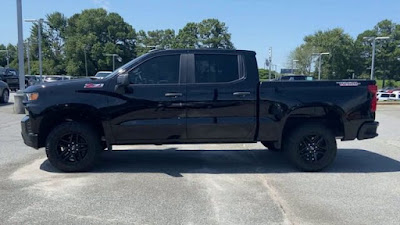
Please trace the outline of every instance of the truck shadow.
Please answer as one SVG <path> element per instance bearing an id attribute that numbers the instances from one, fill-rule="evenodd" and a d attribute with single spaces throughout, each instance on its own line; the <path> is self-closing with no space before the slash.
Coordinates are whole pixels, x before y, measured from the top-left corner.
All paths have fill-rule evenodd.
<path id="1" fill-rule="evenodd" d="M 102 155 L 100 163 L 89 173 L 163 173 L 168 174 L 174 177 L 182 177 L 182 174 L 187 173 L 226 174 L 233 173 L 295 173 L 300 172 L 287 161 L 282 153 L 277 153 L 264 150 L 209 150 L 205 151 L 187 150 L 177 150 L 174 148 L 163 150 L 133 150 L 115 151 L 110 153 L 106 152 Z M 339 149 L 336 160 L 332 166 L 322 172 L 325 173 L 366 173 L 395 172 L 400 171 L 400 162 L 393 159 L 370 151 L 358 149 Z M 50 165 L 47 159 L 41 165 L 40 169 L 48 172 L 52 172 L 56 173 L 60 172 Z"/>

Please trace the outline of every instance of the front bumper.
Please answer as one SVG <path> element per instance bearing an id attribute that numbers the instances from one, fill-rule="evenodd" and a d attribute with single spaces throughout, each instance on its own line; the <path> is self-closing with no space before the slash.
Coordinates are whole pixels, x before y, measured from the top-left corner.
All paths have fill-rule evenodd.
<path id="1" fill-rule="evenodd" d="M 373 138 L 378 136 L 377 131 L 378 125 L 379 127 L 379 122 L 375 122 L 375 121 L 373 122 L 368 122 L 363 124 L 359 130 L 358 133 L 357 139 L 360 140 L 368 139 Z"/>
<path id="2" fill-rule="evenodd" d="M 33 133 L 32 132 L 31 127 L 30 120 L 29 116 L 25 116 L 21 121 L 21 134 L 25 144 L 33 148 L 38 149 L 39 147 L 39 142 L 38 135 Z"/>

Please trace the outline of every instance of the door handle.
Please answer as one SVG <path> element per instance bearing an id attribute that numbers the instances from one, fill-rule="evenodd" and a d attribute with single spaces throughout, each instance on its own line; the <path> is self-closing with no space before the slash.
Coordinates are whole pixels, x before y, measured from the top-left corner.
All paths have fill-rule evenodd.
<path id="1" fill-rule="evenodd" d="M 235 96 L 239 96 L 243 97 L 252 94 L 249 92 L 234 92 L 233 95 Z"/>
<path id="2" fill-rule="evenodd" d="M 182 95 L 182 93 L 165 93 L 165 97 L 170 97 L 175 98 L 183 96 Z"/>

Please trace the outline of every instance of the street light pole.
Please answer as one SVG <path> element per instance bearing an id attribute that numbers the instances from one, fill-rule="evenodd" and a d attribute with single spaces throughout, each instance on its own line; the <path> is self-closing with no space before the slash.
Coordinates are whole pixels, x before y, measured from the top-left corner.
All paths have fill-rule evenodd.
<path id="1" fill-rule="evenodd" d="M 30 22 L 39 24 L 38 25 L 38 46 L 39 54 L 39 66 L 40 78 L 40 82 L 43 82 L 42 75 L 43 75 L 42 64 L 42 50 L 41 41 L 42 37 L 41 31 L 43 22 L 45 22 L 44 19 L 40 18 L 41 19 L 28 19 L 24 21 L 26 22 Z"/>
<path id="2" fill-rule="evenodd" d="M 292 74 L 294 74 L 295 64 L 295 63 L 299 61 L 300 60 L 292 60 Z M 297 67 L 297 66 L 296 65 L 296 67 Z"/>
<path id="3" fill-rule="evenodd" d="M 27 56 L 28 70 L 28 75 L 31 75 L 30 60 L 30 42 L 28 38 L 27 45 Z"/>
<path id="4" fill-rule="evenodd" d="M 22 17 L 22 5 L 21 0 L 16 0 L 17 8 L 17 17 L 18 37 L 18 54 L 19 74 L 19 87 L 22 92 L 25 88 L 25 84 L 24 67 L 24 55 L 23 36 Z"/>
<path id="5" fill-rule="evenodd" d="M 115 57 L 117 57 L 118 61 L 121 62 L 122 61 L 121 57 L 117 54 L 110 54 L 106 53 L 108 54 L 102 54 L 106 56 L 111 56 L 113 61 L 113 71 L 115 71 Z"/>
<path id="6" fill-rule="evenodd" d="M 326 53 L 314 53 L 311 55 L 317 55 L 319 58 L 318 73 L 318 80 L 321 80 L 322 62 L 322 55 L 327 55 L 331 54 L 328 52 L 324 52 Z"/>
<path id="7" fill-rule="evenodd" d="M 85 46 L 84 53 L 85 63 L 85 67 L 86 77 L 88 77 L 88 73 L 87 62 L 87 57 L 86 48 Z"/>
<path id="8" fill-rule="evenodd" d="M 374 78 L 375 59 L 376 49 L 376 40 L 390 39 L 389 38 L 391 37 L 387 37 L 387 36 L 385 37 L 364 37 L 365 40 L 369 40 L 370 42 L 372 39 L 372 57 L 371 70 L 371 74 L 370 79 L 373 80 Z"/>

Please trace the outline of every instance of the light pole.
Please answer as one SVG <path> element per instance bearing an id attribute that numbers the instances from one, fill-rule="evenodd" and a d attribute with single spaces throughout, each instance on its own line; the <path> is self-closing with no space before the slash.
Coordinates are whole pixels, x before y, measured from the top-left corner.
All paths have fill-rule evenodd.
<path id="1" fill-rule="evenodd" d="M 10 59 L 9 54 L 9 50 L 0 50 L 0 52 L 6 52 L 7 56 L 6 54 L 7 65 L 7 68 L 9 68 L 9 57 Z"/>
<path id="2" fill-rule="evenodd" d="M 112 56 L 113 60 L 113 71 L 115 71 L 115 57 L 117 57 L 117 59 L 120 63 L 122 60 L 122 58 L 117 54 L 111 54 L 107 53 L 102 55 L 108 56 Z"/>
<path id="3" fill-rule="evenodd" d="M 294 66 L 296 62 L 300 61 L 298 60 L 292 60 L 292 74 L 294 74 L 294 70 L 295 66 Z"/>
<path id="4" fill-rule="evenodd" d="M 45 19 L 39 18 L 41 19 L 26 19 L 25 22 L 30 22 L 39 24 L 38 25 L 38 39 L 39 63 L 40 78 L 40 82 L 44 81 L 43 80 L 42 77 L 43 73 L 42 68 L 42 58 L 41 39 L 42 39 L 41 35 L 41 31 L 43 23 L 43 22 L 47 22 L 43 20 Z"/>
<path id="5" fill-rule="evenodd" d="M 31 75 L 30 60 L 30 42 L 28 38 L 26 45 L 27 43 L 27 56 L 28 70 L 28 75 Z"/>
<path id="6" fill-rule="evenodd" d="M 389 38 L 391 37 L 387 37 L 388 36 L 384 37 L 365 37 L 362 39 L 370 41 L 372 40 L 372 56 L 371 71 L 371 75 L 370 79 L 373 80 L 374 78 L 375 59 L 376 40 L 390 39 Z"/>
<path id="7" fill-rule="evenodd" d="M 86 77 L 88 77 L 88 73 L 87 62 L 87 54 L 88 46 L 85 46 L 84 49 L 85 65 Z"/>
<path id="8" fill-rule="evenodd" d="M 272 64 L 272 47 L 270 47 L 269 50 L 269 80 L 271 80 L 271 76 Z"/>
<path id="9" fill-rule="evenodd" d="M 314 53 L 311 55 L 317 55 L 319 58 L 318 74 L 318 80 L 322 79 L 321 78 L 322 60 L 322 55 L 328 55 L 331 53 L 327 52 L 323 52 L 325 53 Z"/>

